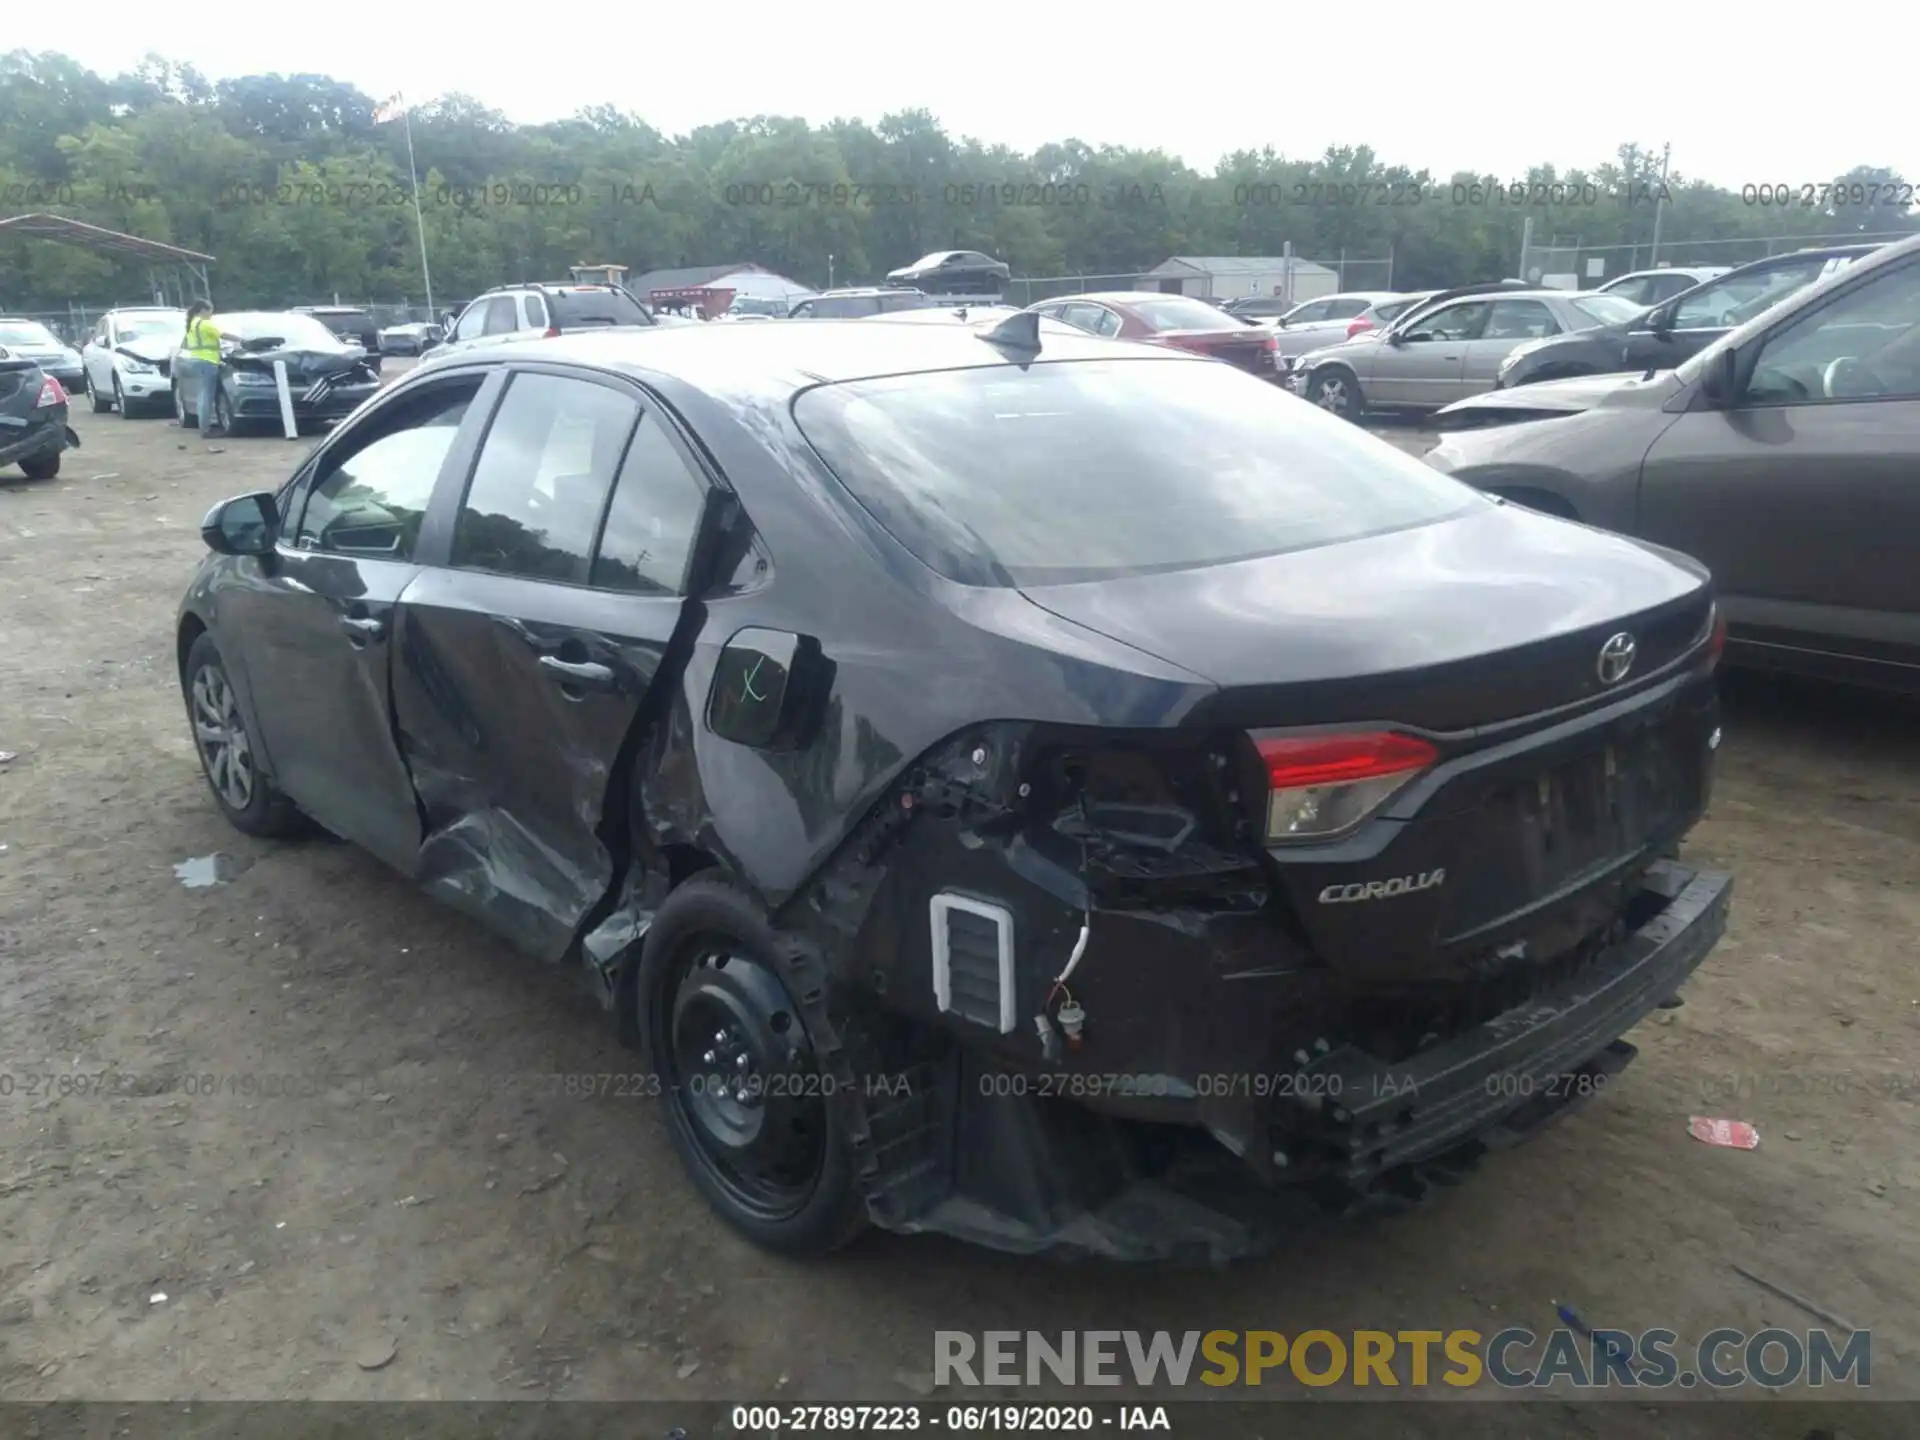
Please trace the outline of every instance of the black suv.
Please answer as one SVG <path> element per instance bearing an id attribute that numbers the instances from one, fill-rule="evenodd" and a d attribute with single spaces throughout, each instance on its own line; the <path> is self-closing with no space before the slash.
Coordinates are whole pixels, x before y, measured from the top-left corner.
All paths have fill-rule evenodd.
<path id="1" fill-rule="evenodd" d="M 367 353 L 368 363 L 375 373 L 379 374 L 382 351 L 378 324 L 366 309 L 342 306 L 295 306 L 295 313 L 307 314 L 320 321 L 331 333 L 344 342 L 360 345 Z"/>
<path id="2" fill-rule="evenodd" d="M 1669 370 L 1788 296 L 1882 247 L 1869 243 L 1810 248 L 1750 263 L 1690 288 L 1626 322 L 1548 338 L 1514 350 L 1497 374 L 1496 389 L 1596 374 Z"/>

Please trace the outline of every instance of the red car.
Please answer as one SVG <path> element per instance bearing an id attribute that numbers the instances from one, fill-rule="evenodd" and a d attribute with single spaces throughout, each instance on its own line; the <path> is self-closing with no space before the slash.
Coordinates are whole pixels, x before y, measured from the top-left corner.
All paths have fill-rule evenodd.
<path id="1" fill-rule="evenodd" d="M 1278 345 L 1273 330 L 1241 320 L 1198 298 L 1155 292 L 1113 292 L 1060 297 L 1035 303 L 1027 308 L 1094 334 L 1176 348 L 1226 361 L 1264 379 L 1279 380 Z"/>

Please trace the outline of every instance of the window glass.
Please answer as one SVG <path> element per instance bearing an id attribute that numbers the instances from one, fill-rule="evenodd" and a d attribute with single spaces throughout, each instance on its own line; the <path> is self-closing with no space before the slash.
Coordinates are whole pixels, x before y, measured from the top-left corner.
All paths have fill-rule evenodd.
<path id="1" fill-rule="evenodd" d="M 652 316 L 629 292 L 602 285 L 563 288 L 552 293 L 552 323 L 570 329 L 592 326 L 635 326 L 653 324 Z"/>
<path id="2" fill-rule="evenodd" d="M 485 302 L 473 302 L 463 311 L 455 327 L 455 339 L 463 341 L 477 339 L 484 333 L 484 328 L 489 312 L 489 305 Z"/>
<path id="3" fill-rule="evenodd" d="M 527 328 L 546 329 L 549 324 L 545 306 L 541 297 L 537 294 L 527 293 L 522 298 L 524 302 Z"/>
<path id="4" fill-rule="evenodd" d="M 1690 289 L 1695 282 L 1689 276 L 1682 274 L 1669 274 L 1649 278 L 1641 303 L 1649 305 L 1658 303 Z"/>
<path id="5" fill-rule="evenodd" d="M 1762 405 L 1816 401 L 1832 402 L 1920 397 L 1920 262 L 1882 272 L 1869 282 L 1776 331 L 1763 345 L 1745 396 L 1746 403 Z"/>
<path id="6" fill-rule="evenodd" d="M 1482 337 L 1491 340 L 1510 340 L 1542 338 L 1559 333 L 1561 328 L 1546 304 L 1537 300 L 1502 300 L 1494 303 Z"/>
<path id="7" fill-rule="evenodd" d="M 591 574 L 592 585 L 647 594 L 673 595 L 683 593 L 683 580 L 704 503 L 705 486 L 676 447 L 659 418 L 645 416 L 627 451 Z"/>
<path id="8" fill-rule="evenodd" d="M 1328 301 L 1326 318 L 1332 320 L 1353 318 L 1363 312 L 1370 302 L 1359 298 L 1347 298 Z"/>
<path id="9" fill-rule="evenodd" d="M 1616 292 L 1569 296 L 1569 304 L 1584 317 L 1577 328 L 1586 329 L 1601 325 L 1623 324 L 1632 321 L 1642 313 L 1646 306 Z"/>
<path id="10" fill-rule="evenodd" d="M 1164 296 L 1128 302 L 1137 316 L 1156 332 L 1184 330 L 1211 331 L 1244 329 L 1246 323 L 1201 300 L 1183 296 Z"/>
<path id="11" fill-rule="evenodd" d="M 395 419 L 396 428 L 387 429 L 326 472 L 310 492 L 297 535 L 298 549 L 398 560 L 410 558 L 433 487 L 479 381 L 420 397 Z"/>
<path id="12" fill-rule="evenodd" d="M 1093 325 L 1097 333 L 1105 337 L 1116 337 L 1121 333 L 1123 322 L 1117 313 L 1104 307 L 1095 307 L 1098 311 Z"/>
<path id="13" fill-rule="evenodd" d="M 1474 301 L 1440 307 L 1412 323 L 1406 338 L 1413 339 L 1423 336 L 1436 341 L 1464 341 L 1478 338 L 1486 323 L 1491 307 L 1487 301 Z"/>
<path id="14" fill-rule="evenodd" d="M 510 333 L 520 328 L 514 297 L 508 295 L 492 297 L 487 303 L 482 330 L 483 335 Z"/>
<path id="15" fill-rule="evenodd" d="M 1608 287 L 1601 293 L 1617 297 L 1634 305 L 1644 307 L 1656 302 L 1657 297 L 1653 293 L 1658 278 L 1642 276 L 1626 280 Z"/>
<path id="16" fill-rule="evenodd" d="M 946 577 L 971 585 L 1050 584 L 1197 567 L 1332 543 L 1441 519 L 1480 503 L 1472 491 L 1398 450 L 1272 386 L 1252 386 L 1230 366 L 1148 358 L 972 368 L 824 385 L 802 393 L 793 407 L 798 426 L 860 505 L 921 561 Z"/>
<path id="17" fill-rule="evenodd" d="M 1058 312 L 1058 316 L 1063 322 L 1090 333 L 1098 333 L 1102 315 L 1106 313 L 1101 307 L 1083 303 L 1063 305 Z"/>
<path id="18" fill-rule="evenodd" d="M 1726 276 L 1701 286 L 1678 302 L 1672 326 L 1677 329 L 1733 327 L 1753 318 L 1779 300 L 1819 278 L 1827 262 L 1824 257 L 1804 257 L 1754 272 Z"/>
<path id="19" fill-rule="evenodd" d="M 594 536 L 624 446 L 639 412 L 634 400 L 614 389 L 587 381 L 524 373 L 514 377 L 488 431 L 456 526 L 452 557 L 453 565 L 527 577 L 577 583 L 585 583 Z"/>

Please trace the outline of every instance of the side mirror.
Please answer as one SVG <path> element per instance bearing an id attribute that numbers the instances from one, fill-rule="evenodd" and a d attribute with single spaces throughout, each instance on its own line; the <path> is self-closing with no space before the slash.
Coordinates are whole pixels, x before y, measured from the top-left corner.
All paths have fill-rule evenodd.
<path id="1" fill-rule="evenodd" d="M 1647 317 L 1648 327 L 1655 335 L 1664 338 L 1672 333 L 1674 321 L 1674 309 L 1668 305 L 1655 308 Z"/>
<path id="2" fill-rule="evenodd" d="M 263 491 L 246 494 L 218 502 L 202 520 L 201 533 L 204 542 L 214 553 L 238 556 L 250 555 L 259 556 L 271 553 L 278 538 L 280 522 L 273 493 Z"/>

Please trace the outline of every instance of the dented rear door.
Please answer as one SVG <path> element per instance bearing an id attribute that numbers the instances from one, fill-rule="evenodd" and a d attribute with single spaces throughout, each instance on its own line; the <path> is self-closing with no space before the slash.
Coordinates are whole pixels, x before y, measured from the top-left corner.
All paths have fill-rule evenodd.
<path id="1" fill-rule="evenodd" d="M 643 414 L 639 392 L 608 377 L 531 366 L 514 373 L 493 416 L 462 494 L 445 496 L 446 562 L 424 570 L 402 598 L 393 684 L 402 745 L 426 816 L 418 878 L 436 895 L 477 916 L 530 953 L 557 960 L 615 877 L 607 807 L 625 803 L 616 779 L 681 623 L 684 566 L 704 500 L 705 488 L 659 420 Z"/>

